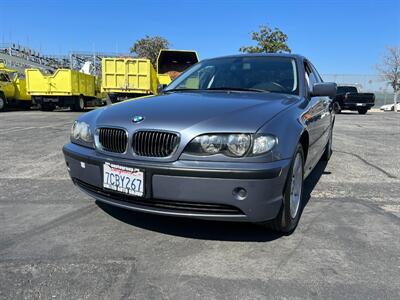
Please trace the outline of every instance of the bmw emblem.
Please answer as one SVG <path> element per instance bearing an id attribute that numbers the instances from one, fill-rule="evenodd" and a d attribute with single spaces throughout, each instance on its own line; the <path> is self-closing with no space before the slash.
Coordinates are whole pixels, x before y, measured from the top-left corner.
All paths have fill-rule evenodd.
<path id="1" fill-rule="evenodd" d="M 141 122 L 145 119 L 144 118 L 143 116 L 134 116 L 132 120 L 132 122 L 136 124 Z"/>

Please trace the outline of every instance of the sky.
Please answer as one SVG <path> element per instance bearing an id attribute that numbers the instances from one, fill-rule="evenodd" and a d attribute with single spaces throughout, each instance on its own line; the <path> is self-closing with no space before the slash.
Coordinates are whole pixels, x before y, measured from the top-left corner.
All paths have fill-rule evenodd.
<path id="1" fill-rule="evenodd" d="M 322 74 L 375 74 L 375 66 L 380 60 L 387 45 L 400 45 L 400 0 L 362 0 L 296 1 L 282 0 L 278 1 L 234 0 L 151 1 L 59 0 L 0 0 L 0 42 L 10 42 L 19 43 L 48 54 L 58 55 L 76 51 L 116 52 L 127 53 L 134 41 L 147 35 L 159 35 L 168 39 L 174 49 L 193 49 L 197 51 L 201 59 L 237 53 L 241 46 L 254 44 L 250 38 L 251 32 L 256 30 L 263 24 L 279 28 L 289 36 L 288 44 L 293 53 L 301 54 L 309 58 Z"/>

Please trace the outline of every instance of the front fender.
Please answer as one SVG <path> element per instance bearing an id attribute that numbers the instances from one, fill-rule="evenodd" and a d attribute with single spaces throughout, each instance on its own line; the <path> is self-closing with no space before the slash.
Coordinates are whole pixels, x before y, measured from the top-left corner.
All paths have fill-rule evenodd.
<path id="1" fill-rule="evenodd" d="M 302 115 L 303 111 L 301 105 L 294 105 L 289 109 L 278 115 L 258 130 L 258 133 L 275 135 L 278 139 L 278 143 L 273 150 L 273 157 L 278 160 L 281 159 L 291 159 L 293 156 L 298 143 L 303 132 L 307 130 L 307 127 L 302 120 Z"/>

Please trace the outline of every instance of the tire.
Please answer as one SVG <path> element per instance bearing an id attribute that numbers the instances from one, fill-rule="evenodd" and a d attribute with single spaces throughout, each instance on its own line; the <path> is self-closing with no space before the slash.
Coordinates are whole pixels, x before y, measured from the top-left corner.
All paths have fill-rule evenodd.
<path id="1" fill-rule="evenodd" d="M 368 109 L 364 108 L 362 109 L 358 109 L 358 113 L 362 115 L 365 115 L 367 113 Z"/>
<path id="2" fill-rule="evenodd" d="M 341 107 L 339 103 L 339 101 L 338 103 L 337 101 L 333 103 L 333 109 L 336 114 L 340 114 L 341 112 Z"/>
<path id="3" fill-rule="evenodd" d="M 75 99 L 73 106 L 71 107 L 73 111 L 78 112 L 80 112 L 84 110 L 85 106 L 85 102 L 83 97 L 81 95 L 79 98 Z"/>
<path id="4" fill-rule="evenodd" d="M 283 194 L 283 202 L 277 217 L 273 220 L 264 224 L 270 229 L 288 235 L 294 232 L 297 226 L 301 215 L 303 195 L 302 194 L 303 190 L 304 172 L 304 152 L 301 144 L 298 144 L 288 173 L 284 191 Z"/>
<path id="5" fill-rule="evenodd" d="M 5 111 L 7 106 L 6 100 L 4 96 L 2 95 L 0 95 L 0 111 Z"/>
<path id="6" fill-rule="evenodd" d="M 321 158 L 322 161 L 326 161 L 327 163 L 331 157 L 333 150 L 332 152 L 333 134 L 333 124 L 330 129 L 328 141 L 325 147 L 325 150 Z"/>

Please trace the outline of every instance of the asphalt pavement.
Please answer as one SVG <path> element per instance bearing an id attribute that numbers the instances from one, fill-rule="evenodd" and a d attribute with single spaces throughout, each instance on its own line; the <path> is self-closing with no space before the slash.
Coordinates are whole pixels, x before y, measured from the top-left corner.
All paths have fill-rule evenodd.
<path id="1" fill-rule="evenodd" d="M 69 179 L 61 149 L 69 139 L 70 125 L 79 114 L 67 111 L 44 112 L 36 111 L 8 111 L 0 114 L 0 299 L 193 299 L 331 299 L 400 299 L 400 114 L 375 112 L 364 115 L 349 113 L 337 115 L 334 133 L 334 152 L 329 164 L 320 163 L 306 182 L 306 205 L 297 230 L 291 236 L 282 236 L 251 224 L 203 221 L 151 215 L 122 210 L 98 203 L 78 190 Z"/>

